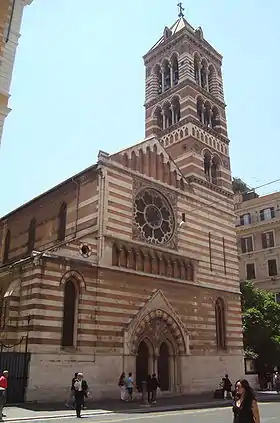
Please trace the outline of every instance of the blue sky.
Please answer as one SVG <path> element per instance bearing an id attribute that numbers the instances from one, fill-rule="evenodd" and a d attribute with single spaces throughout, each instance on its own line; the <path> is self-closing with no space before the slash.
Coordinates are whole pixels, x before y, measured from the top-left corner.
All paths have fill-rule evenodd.
<path id="1" fill-rule="evenodd" d="M 144 69 L 142 57 L 161 35 L 165 25 L 171 25 L 177 18 L 177 0 L 107 0 L 103 2 L 95 0 L 35 0 L 25 11 L 12 83 L 10 105 L 13 110 L 6 121 L 0 154 L 0 170 L 1 192 L 0 215 L 4 215 L 16 207 L 90 165 L 96 162 L 98 150 L 102 149 L 110 153 L 135 143 L 144 137 Z M 280 178 L 279 155 L 280 87 L 279 78 L 280 60 L 279 51 L 280 27 L 279 23 L 280 3 L 275 0 L 264 2 L 259 0 L 231 1 L 187 0 L 185 4 L 185 16 L 193 26 L 202 26 L 205 38 L 224 55 L 224 79 L 233 174 L 244 179 L 252 186 L 257 186 L 268 181 Z M 262 193 L 280 190 L 279 183 L 267 187 Z"/>

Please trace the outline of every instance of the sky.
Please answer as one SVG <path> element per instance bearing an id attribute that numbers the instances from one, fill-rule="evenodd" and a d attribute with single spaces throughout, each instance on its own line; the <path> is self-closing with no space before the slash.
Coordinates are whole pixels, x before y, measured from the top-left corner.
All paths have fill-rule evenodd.
<path id="1" fill-rule="evenodd" d="M 103 2 L 95 0 L 33 0 L 32 5 L 25 8 L 11 89 L 10 107 L 12 111 L 6 120 L 0 153 L 0 178 L 1 184 L 0 217 L 96 162 L 99 149 L 112 153 L 144 139 L 144 68 L 142 56 L 150 49 L 161 36 L 164 28 L 173 24 L 177 18 L 177 0 L 107 0 Z M 232 172 L 234 176 L 243 178 L 252 188 L 280 178 L 280 139 L 279 135 L 280 109 L 280 57 L 279 53 L 280 27 L 279 23 L 280 5 L 279 1 L 243 0 L 187 0 L 185 4 L 185 18 L 195 27 L 202 26 L 205 38 L 223 55 L 224 88 L 227 112 Z M 280 190 L 280 182 L 258 190 L 262 194 Z"/>

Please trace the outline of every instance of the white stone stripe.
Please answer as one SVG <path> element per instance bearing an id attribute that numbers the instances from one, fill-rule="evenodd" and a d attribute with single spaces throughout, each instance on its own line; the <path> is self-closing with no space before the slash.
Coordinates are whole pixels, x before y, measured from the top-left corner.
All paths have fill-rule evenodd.
<path id="1" fill-rule="evenodd" d="M 78 208 L 79 210 L 86 206 L 97 203 L 98 201 L 99 196 L 98 194 L 90 198 L 79 203 Z M 76 205 L 74 205 L 67 208 L 67 212 L 68 214 L 72 212 L 76 212 Z"/>
<path id="2" fill-rule="evenodd" d="M 107 223 L 107 227 L 110 226 L 110 231 L 113 232 L 117 231 L 118 234 L 118 230 L 122 230 L 120 231 L 124 232 L 128 233 L 126 234 L 131 236 L 132 230 L 133 229 L 129 226 L 124 226 L 120 224 L 118 224 L 109 220 Z"/>
<path id="3" fill-rule="evenodd" d="M 120 189 L 113 187 L 109 185 L 109 196 L 112 195 L 112 197 L 114 193 L 120 195 L 124 197 L 127 197 L 128 201 L 130 200 L 130 205 L 131 203 L 131 194 L 132 196 L 131 192 L 122 191 L 120 186 Z"/>
<path id="4" fill-rule="evenodd" d="M 78 219 L 77 223 L 75 221 L 72 222 L 66 225 L 66 230 L 70 229 L 76 226 L 77 225 L 78 226 L 91 220 L 97 218 L 98 214 L 98 212 L 94 212 L 94 213 L 89 214 L 83 218 Z"/>
<path id="5" fill-rule="evenodd" d="M 126 200 L 121 198 L 113 197 L 113 196 L 109 198 L 109 201 L 111 201 L 118 204 L 125 206 L 127 209 L 131 209 L 132 210 L 131 198 L 130 200 Z M 113 207 L 109 205 L 108 208 Z"/>
<path id="6" fill-rule="evenodd" d="M 117 223 L 114 221 L 119 221 L 120 222 L 120 226 L 125 225 L 126 225 L 125 228 L 126 229 L 130 232 L 131 230 L 131 216 L 129 217 L 125 217 L 117 215 L 118 214 L 111 213 L 108 218 L 108 222 L 107 224 L 111 226 L 113 226 Z M 114 220 L 113 222 L 112 220 L 113 218 Z"/>
<path id="7" fill-rule="evenodd" d="M 117 171 L 116 169 L 109 168 L 108 171 L 108 178 L 113 178 L 115 177 L 119 182 L 118 183 L 118 185 L 120 181 L 119 180 L 121 177 L 122 183 L 124 179 L 125 180 L 127 181 L 126 183 L 131 186 L 132 184 L 132 177 L 125 174 L 120 170 L 121 171 Z"/>
<path id="8" fill-rule="evenodd" d="M 116 176 L 115 178 L 110 176 L 108 176 L 109 186 L 109 190 L 114 189 L 116 189 L 109 184 L 112 183 L 120 187 L 120 192 L 122 188 L 125 188 L 131 191 L 132 194 L 132 185 L 130 181 L 126 182 L 125 183 L 122 179 L 120 182 L 120 179 Z"/>
<path id="9" fill-rule="evenodd" d="M 130 221 L 131 223 L 132 213 L 133 215 L 132 207 L 130 211 L 121 209 L 117 207 L 110 205 L 108 205 L 108 210 L 109 214 L 113 214 L 113 216 L 115 212 L 119 212 L 127 216 L 128 217 L 130 217 Z"/>

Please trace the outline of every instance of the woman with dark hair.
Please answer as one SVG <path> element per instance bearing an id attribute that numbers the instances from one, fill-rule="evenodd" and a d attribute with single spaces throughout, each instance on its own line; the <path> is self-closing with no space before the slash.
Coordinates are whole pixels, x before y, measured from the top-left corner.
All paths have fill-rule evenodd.
<path id="1" fill-rule="evenodd" d="M 234 418 L 234 423 L 260 423 L 260 417 L 258 405 L 252 388 L 247 380 L 243 379 L 244 380 L 238 380 L 235 385 L 235 395 L 233 408 Z"/>

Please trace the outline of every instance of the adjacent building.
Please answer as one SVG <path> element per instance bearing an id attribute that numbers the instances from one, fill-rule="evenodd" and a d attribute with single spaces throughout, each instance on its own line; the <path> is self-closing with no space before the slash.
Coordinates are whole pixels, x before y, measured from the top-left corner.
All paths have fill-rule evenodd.
<path id="1" fill-rule="evenodd" d="M 262 196 L 260 196 L 253 192 L 242 195 L 237 195 L 235 199 L 235 207 L 237 218 L 236 224 L 240 271 L 240 280 L 252 280 L 258 288 L 269 290 L 275 293 L 276 300 L 280 302 L 280 273 L 279 269 L 280 263 L 280 192 Z"/>
<path id="2" fill-rule="evenodd" d="M 20 29 L 23 13 L 24 6 L 31 4 L 33 0 L 1 0 L 0 3 L 0 144 L 1 146 L 1 141 L 4 123 L 5 119 L 10 111 L 8 106 L 8 102 L 10 95 L 10 88 L 14 64 L 17 47 L 20 35 Z"/>
<path id="3" fill-rule="evenodd" d="M 28 333 L 29 380 L 25 395 L 28 400 L 65 400 L 72 375 L 75 371 L 84 371 L 94 398 L 118 395 L 117 381 L 122 371 L 132 371 L 138 386 L 150 373 L 157 372 L 163 393 L 187 393 L 214 390 L 225 373 L 236 379 L 244 375 L 238 260 L 236 244 L 235 219 L 222 74 L 222 57 L 205 39 L 201 28 L 194 29 L 181 14 L 178 19 L 170 28 L 166 27 L 161 37 L 143 58 L 146 71 L 146 138 L 141 142 L 112 155 L 100 150 L 97 163 L 5 216 L 0 220 L 1 257 L 0 281 L 2 304 L 2 345 L 9 361 L 13 362 L 15 355 L 7 352 L 6 345 L 15 346 L 14 350 L 19 351 Z"/>

